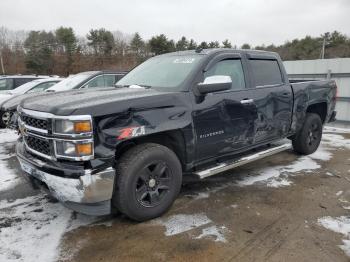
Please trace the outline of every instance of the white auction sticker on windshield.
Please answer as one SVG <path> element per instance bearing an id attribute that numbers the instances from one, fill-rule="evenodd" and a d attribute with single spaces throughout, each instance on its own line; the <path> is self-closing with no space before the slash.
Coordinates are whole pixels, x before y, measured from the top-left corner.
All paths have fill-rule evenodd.
<path id="1" fill-rule="evenodd" d="M 191 58 L 185 57 L 187 58 L 177 58 L 172 62 L 175 63 L 179 63 L 190 64 L 194 62 L 195 60 L 195 58 Z"/>

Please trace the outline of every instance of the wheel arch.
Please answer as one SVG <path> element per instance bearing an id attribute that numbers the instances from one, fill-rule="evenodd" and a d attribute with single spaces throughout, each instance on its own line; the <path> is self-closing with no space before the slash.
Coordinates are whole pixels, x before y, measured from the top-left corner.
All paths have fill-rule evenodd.
<path id="1" fill-rule="evenodd" d="M 319 115 L 323 124 L 324 124 L 327 116 L 327 102 L 318 102 L 320 103 L 315 103 L 308 106 L 306 110 L 306 113 L 314 113 Z"/>
<path id="2" fill-rule="evenodd" d="M 174 152 L 178 158 L 180 162 L 183 169 L 186 167 L 187 160 L 186 157 L 186 146 L 183 134 L 180 130 L 172 130 L 170 131 L 166 131 L 152 134 L 145 136 L 138 137 L 124 141 L 117 145 L 115 150 L 116 154 L 116 161 L 127 151 L 137 145 L 148 143 L 153 143 L 162 145 L 168 148 Z"/>

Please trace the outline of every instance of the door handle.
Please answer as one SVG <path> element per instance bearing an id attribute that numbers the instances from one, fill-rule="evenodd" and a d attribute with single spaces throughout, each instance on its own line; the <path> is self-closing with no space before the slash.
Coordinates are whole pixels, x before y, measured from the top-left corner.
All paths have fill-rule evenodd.
<path id="1" fill-rule="evenodd" d="M 254 100 L 252 99 L 244 99 L 239 102 L 242 104 L 250 104 L 254 103 Z"/>

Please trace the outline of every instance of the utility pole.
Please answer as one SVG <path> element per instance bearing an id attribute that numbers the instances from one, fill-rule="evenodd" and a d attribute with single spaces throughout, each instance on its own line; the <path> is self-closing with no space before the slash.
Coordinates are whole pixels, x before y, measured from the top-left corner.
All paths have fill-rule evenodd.
<path id="1" fill-rule="evenodd" d="M 5 76 L 5 71 L 3 62 L 2 51 L 0 51 L 0 62 L 3 76 L 4 74 Z"/>
<path id="2" fill-rule="evenodd" d="M 321 55 L 321 59 L 324 59 L 325 53 L 326 38 L 324 38 L 323 41 Z"/>

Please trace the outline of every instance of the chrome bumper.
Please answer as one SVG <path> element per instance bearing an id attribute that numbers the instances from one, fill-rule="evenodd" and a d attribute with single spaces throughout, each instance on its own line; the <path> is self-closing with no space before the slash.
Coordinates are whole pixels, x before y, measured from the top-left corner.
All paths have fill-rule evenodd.
<path id="1" fill-rule="evenodd" d="M 26 156 L 25 152 L 21 152 L 21 145 L 17 145 L 17 157 L 23 170 L 28 178 L 33 180 L 38 180 L 47 187 L 51 194 L 65 205 L 79 212 L 96 215 L 103 215 L 111 213 L 111 207 L 110 203 L 112 198 L 114 186 L 115 170 L 111 167 L 96 173 L 92 172 L 92 170 L 85 170 L 83 175 L 77 178 L 73 178 L 57 176 L 44 171 L 46 163 L 36 158 Z M 103 203 L 103 209 L 99 208 L 99 212 L 91 211 L 86 211 L 90 205 L 92 209 L 99 205 L 97 203 Z M 78 208 L 80 203 L 84 208 Z"/>

